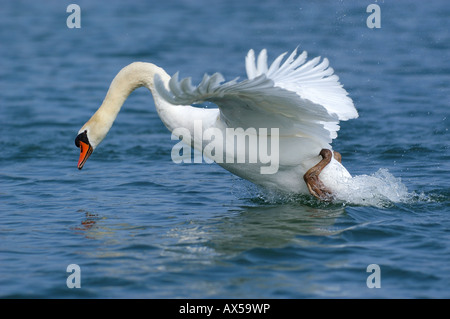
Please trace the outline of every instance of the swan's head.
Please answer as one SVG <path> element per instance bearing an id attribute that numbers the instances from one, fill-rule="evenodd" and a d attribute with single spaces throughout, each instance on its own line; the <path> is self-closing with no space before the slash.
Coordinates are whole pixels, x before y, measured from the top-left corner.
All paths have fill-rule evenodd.
<path id="1" fill-rule="evenodd" d="M 91 154 L 107 135 L 121 108 L 124 102 L 131 92 L 137 88 L 143 86 L 147 86 L 153 93 L 153 77 L 157 72 L 166 83 L 170 78 L 164 70 L 150 63 L 135 62 L 121 69 L 112 82 L 102 104 L 94 115 L 83 126 L 78 132 L 75 142 L 76 146 L 80 149 L 80 155 L 78 163 L 78 169 L 82 169 L 85 163 Z"/>
<path id="2" fill-rule="evenodd" d="M 94 149 L 89 140 L 88 134 L 88 130 L 85 130 L 78 134 L 75 140 L 75 144 L 79 149 L 80 147 L 80 155 L 77 167 L 79 168 L 77 169 L 82 169 L 86 161 L 92 153 Z"/>
<path id="3" fill-rule="evenodd" d="M 78 135 L 75 139 L 75 144 L 80 150 L 80 155 L 77 167 L 81 170 L 89 157 L 96 148 L 102 141 L 106 136 L 111 127 L 113 121 L 115 117 L 114 115 L 106 114 L 103 112 L 96 112 L 88 122 L 84 124 L 82 128 L 78 131 Z"/>

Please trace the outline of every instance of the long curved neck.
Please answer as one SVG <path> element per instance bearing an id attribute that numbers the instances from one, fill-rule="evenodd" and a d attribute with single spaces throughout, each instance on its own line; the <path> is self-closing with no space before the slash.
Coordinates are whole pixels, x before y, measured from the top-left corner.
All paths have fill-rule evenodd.
<path id="1" fill-rule="evenodd" d="M 156 73 L 166 85 L 170 79 L 170 76 L 161 68 L 151 63 L 139 62 L 134 62 L 123 68 L 116 76 L 113 80 L 102 104 L 98 111 L 102 113 L 107 113 L 112 119 L 114 121 L 122 106 L 130 94 L 136 89 L 143 86 L 148 88 L 151 92 L 155 102 L 155 106 L 158 113 L 165 125 L 171 130 L 172 123 L 176 118 L 166 116 L 168 109 L 173 111 L 176 107 L 162 99 L 155 88 L 154 79 Z"/>
<path id="2" fill-rule="evenodd" d="M 165 126 L 171 131 L 175 128 L 191 125 L 185 115 L 186 108 L 192 108 L 189 106 L 183 106 L 173 105 L 165 101 L 159 94 L 155 88 L 154 81 L 155 74 L 159 75 L 160 78 L 166 85 L 171 78 L 162 68 L 150 63 L 138 62 L 134 62 L 121 70 L 113 80 L 101 106 L 86 124 L 81 128 L 80 132 L 87 129 L 89 133 L 91 142 L 94 148 L 100 143 L 109 131 L 121 108 L 128 96 L 136 89 L 143 86 L 148 88 L 151 92 L 153 96 L 157 112 Z"/>

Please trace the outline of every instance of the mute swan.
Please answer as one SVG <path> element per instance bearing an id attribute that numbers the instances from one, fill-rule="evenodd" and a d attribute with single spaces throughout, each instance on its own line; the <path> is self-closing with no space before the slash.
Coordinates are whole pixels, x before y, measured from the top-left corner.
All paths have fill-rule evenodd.
<path id="1" fill-rule="evenodd" d="M 278 146 L 277 171 L 273 174 L 260 174 L 263 163 L 259 160 L 255 163 L 234 161 L 216 162 L 229 171 L 262 187 L 275 189 L 282 192 L 311 194 L 322 200 L 329 200 L 342 182 L 352 177 L 341 163 L 339 153 L 332 151 L 331 142 L 337 135 L 339 121 L 357 118 L 358 114 L 347 92 L 342 86 L 326 58 L 317 57 L 308 61 L 305 50 L 297 56 L 297 48 L 282 62 L 287 53 L 278 56 L 269 67 L 267 63 L 267 52 L 264 48 L 256 58 L 253 50 L 249 51 L 244 62 L 248 79 L 238 82 L 237 79 L 224 83 L 223 75 L 216 73 L 211 76 L 205 75 L 198 87 L 192 86 L 190 77 L 179 81 L 178 72 L 172 78 L 161 68 L 151 63 L 135 62 L 123 68 L 113 80 L 101 106 L 85 125 L 79 131 L 74 143 L 81 149 L 77 168 L 82 169 L 87 159 L 105 137 L 110 129 L 124 102 L 132 91 L 139 87 L 145 86 L 151 91 L 157 112 L 163 123 L 173 133 L 178 128 L 183 128 L 191 133 L 189 142 L 192 147 L 202 150 L 206 143 L 194 132 L 196 124 L 200 122 L 203 133 L 212 128 L 219 130 L 226 136 L 227 128 L 277 128 Z M 219 108 L 195 107 L 190 104 L 207 101 L 215 103 Z M 229 149 L 216 148 L 215 152 L 223 152 L 224 157 Z M 237 153 L 232 153 L 235 159 Z"/>

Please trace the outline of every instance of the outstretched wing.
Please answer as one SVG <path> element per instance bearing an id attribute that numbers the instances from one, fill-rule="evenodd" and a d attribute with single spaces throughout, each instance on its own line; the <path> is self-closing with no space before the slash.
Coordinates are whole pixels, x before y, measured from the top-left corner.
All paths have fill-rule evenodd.
<path id="1" fill-rule="evenodd" d="M 307 53 L 304 52 L 297 57 L 297 49 L 281 64 L 286 53 L 281 55 L 268 67 L 266 50 L 262 50 L 255 62 L 254 50 L 250 50 L 246 58 L 246 68 L 248 79 L 240 82 L 236 79 L 225 83 L 221 73 L 216 73 L 211 76 L 205 74 L 199 86 L 193 86 L 189 77 L 180 81 L 178 73 L 173 76 L 169 82 L 169 92 L 161 81 L 155 78 L 155 85 L 161 96 L 170 103 L 183 105 L 208 101 L 215 103 L 220 109 L 220 118 L 228 127 L 257 128 L 279 128 L 280 136 L 308 138 L 326 148 L 337 135 L 339 120 L 346 120 L 359 116 L 351 100 L 330 67 L 327 59 L 316 58 L 306 62 Z"/>

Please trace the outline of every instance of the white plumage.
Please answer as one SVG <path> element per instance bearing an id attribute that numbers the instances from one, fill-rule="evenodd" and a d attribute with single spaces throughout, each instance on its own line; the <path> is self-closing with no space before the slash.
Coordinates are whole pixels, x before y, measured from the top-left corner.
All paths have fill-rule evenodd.
<path id="1" fill-rule="evenodd" d="M 287 192 L 300 193 L 309 193 L 303 178 L 304 173 L 321 160 L 319 154 L 322 149 L 331 149 L 331 142 L 337 135 L 339 121 L 356 118 L 358 114 L 352 102 L 336 76 L 327 59 L 315 58 L 308 61 L 306 52 L 297 55 L 297 48 L 284 60 L 286 53 L 278 56 L 269 67 L 267 60 L 267 52 L 264 48 L 256 58 L 253 50 L 249 51 L 244 62 L 248 79 L 239 82 L 237 78 L 226 83 L 222 74 L 205 75 L 200 84 L 194 86 L 190 78 L 180 80 L 177 72 L 172 78 L 159 67 L 148 63 L 133 63 L 122 70 L 115 78 L 102 105 L 93 118 L 84 125 L 80 132 L 87 131 L 88 138 L 95 141 L 94 149 L 105 136 L 126 98 L 136 87 L 145 86 L 151 90 L 157 111 L 165 125 L 172 131 L 181 126 L 192 132 L 191 145 L 198 148 L 204 147 L 204 141 L 195 141 L 193 131 L 195 121 L 202 121 L 202 131 L 213 128 L 223 131 L 225 137 L 227 128 L 254 128 L 258 133 L 261 128 L 277 128 L 279 132 L 279 169 L 277 173 L 265 175 L 260 173 L 261 163 L 218 163 L 222 167 L 239 176 L 262 186 Z M 346 169 L 334 158 L 320 176 L 326 186 L 333 190 L 338 183 L 330 182 L 351 177 Z M 204 109 L 190 106 L 190 104 L 207 101 L 217 104 L 217 109 Z M 229 150 L 224 149 L 224 159 Z"/>
<path id="2" fill-rule="evenodd" d="M 165 89 L 161 81 L 156 80 L 156 87 L 159 93 L 165 100 L 173 104 L 189 104 L 209 101 L 218 105 L 222 120 L 230 127 L 279 127 L 281 136 L 302 137 L 307 137 L 318 142 L 321 148 L 327 148 L 333 139 L 337 137 L 338 125 L 339 120 L 346 120 L 358 117 L 356 109 L 331 68 L 327 59 L 315 58 L 305 63 L 307 55 L 305 51 L 296 58 L 297 50 L 293 51 L 291 55 L 281 64 L 282 60 L 286 53 L 281 55 L 268 67 L 266 50 L 263 49 L 255 62 L 254 50 L 250 50 L 246 58 L 245 63 L 248 79 L 240 82 L 236 79 L 224 83 L 224 78 L 220 73 L 216 73 L 211 76 L 205 75 L 199 85 L 194 88 L 189 77 L 179 81 L 178 72 L 169 80 L 169 90 Z"/>

